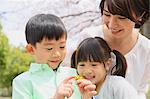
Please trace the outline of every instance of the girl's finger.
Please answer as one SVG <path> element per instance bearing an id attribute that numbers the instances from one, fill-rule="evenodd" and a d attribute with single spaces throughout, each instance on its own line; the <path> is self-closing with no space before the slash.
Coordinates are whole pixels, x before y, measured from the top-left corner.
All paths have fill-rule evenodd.
<path id="1" fill-rule="evenodd" d="M 88 85 L 84 87 L 84 90 L 95 91 L 96 87 L 96 85 L 92 84 L 93 85 Z"/>
<path id="2" fill-rule="evenodd" d="M 96 91 L 89 91 L 88 94 L 89 97 L 95 96 L 97 93 Z"/>
<path id="3" fill-rule="evenodd" d="M 80 80 L 77 80 L 77 83 L 79 87 L 84 87 L 88 85 L 91 85 L 93 83 L 91 81 L 84 79 Z"/>

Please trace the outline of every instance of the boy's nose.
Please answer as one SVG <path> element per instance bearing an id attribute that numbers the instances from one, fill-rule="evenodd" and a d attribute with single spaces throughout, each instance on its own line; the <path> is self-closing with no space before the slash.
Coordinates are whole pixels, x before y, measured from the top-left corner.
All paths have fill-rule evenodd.
<path id="1" fill-rule="evenodd" d="M 53 57 L 60 57 L 61 55 L 59 51 L 55 51 L 54 53 L 53 51 Z"/>

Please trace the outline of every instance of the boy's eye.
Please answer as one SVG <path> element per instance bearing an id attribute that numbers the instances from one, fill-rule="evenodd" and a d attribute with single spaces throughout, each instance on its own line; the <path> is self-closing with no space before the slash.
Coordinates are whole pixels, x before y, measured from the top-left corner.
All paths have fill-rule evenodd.
<path id="1" fill-rule="evenodd" d="M 63 49 L 66 47 L 64 46 L 59 47 L 62 49 Z"/>
<path id="2" fill-rule="evenodd" d="M 52 48 L 47 48 L 48 51 L 52 50 Z"/>
<path id="3" fill-rule="evenodd" d="M 83 64 L 79 64 L 79 66 L 86 66 Z"/>

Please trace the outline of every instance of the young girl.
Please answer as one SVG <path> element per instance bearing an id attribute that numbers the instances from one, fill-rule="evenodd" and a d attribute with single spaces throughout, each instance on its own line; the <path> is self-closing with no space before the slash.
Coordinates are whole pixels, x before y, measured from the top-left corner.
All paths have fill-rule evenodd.
<path id="1" fill-rule="evenodd" d="M 86 79 L 91 81 L 92 83 L 96 85 L 96 90 L 98 94 L 92 98 L 97 99 L 138 99 L 136 90 L 124 79 L 126 71 L 127 66 L 126 61 L 123 55 L 119 52 L 115 50 L 112 51 L 111 49 L 106 42 L 106 41 L 99 37 L 94 37 L 96 38 L 88 38 L 82 41 L 79 45 L 75 52 L 73 53 L 71 62 L 73 67 L 77 69 L 79 75 Z"/>

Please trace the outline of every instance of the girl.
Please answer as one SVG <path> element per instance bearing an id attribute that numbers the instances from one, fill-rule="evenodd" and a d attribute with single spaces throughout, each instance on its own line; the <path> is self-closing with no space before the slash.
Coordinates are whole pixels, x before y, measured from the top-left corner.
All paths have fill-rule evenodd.
<path id="1" fill-rule="evenodd" d="M 96 85 L 96 90 L 98 94 L 92 98 L 99 99 L 138 99 L 137 96 L 137 91 L 122 77 L 125 77 L 127 66 L 126 61 L 123 55 L 117 51 L 115 50 L 111 50 L 111 49 L 106 42 L 106 41 L 99 37 L 94 37 L 96 38 L 88 38 L 82 41 L 79 45 L 77 49 L 73 54 L 71 64 L 72 62 L 72 67 L 77 69 L 79 75 L 86 79 L 91 81 L 92 83 Z"/>

